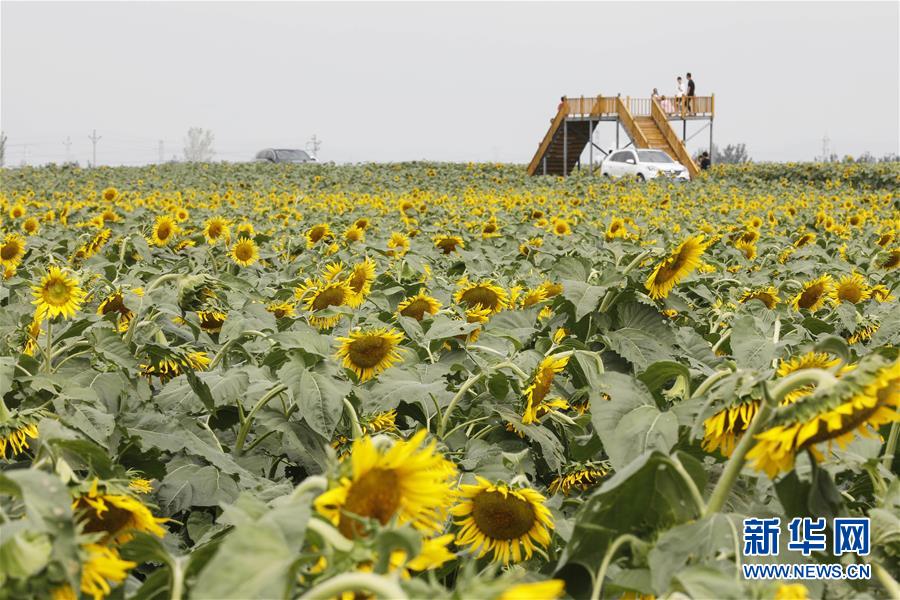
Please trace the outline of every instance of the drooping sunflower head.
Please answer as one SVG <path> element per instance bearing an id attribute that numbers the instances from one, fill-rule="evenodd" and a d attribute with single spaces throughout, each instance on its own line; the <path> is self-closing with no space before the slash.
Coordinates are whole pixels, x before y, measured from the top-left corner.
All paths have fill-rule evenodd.
<path id="1" fill-rule="evenodd" d="M 766 286 L 758 288 L 745 290 L 739 300 L 740 303 L 745 303 L 753 300 L 757 300 L 763 303 L 770 310 L 775 308 L 780 300 L 777 289 L 773 286 Z"/>
<path id="2" fill-rule="evenodd" d="M 888 270 L 892 270 L 897 268 L 900 264 L 900 248 L 895 248 L 890 251 L 886 255 L 879 264 L 880 268 Z"/>
<path id="3" fill-rule="evenodd" d="M 351 295 L 346 304 L 354 308 L 360 306 L 371 291 L 371 287 L 376 275 L 376 264 L 371 258 L 366 257 L 362 262 L 355 264 L 347 278 L 346 282 L 351 291 Z"/>
<path id="4" fill-rule="evenodd" d="M 891 292 L 891 289 L 883 284 L 878 284 L 871 287 L 871 297 L 880 303 L 891 302 L 897 299 Z"/>
<path id="5" fill-rule="evenodd" d="M 882 425 L 900 420 L 900 360 L 889 361 L 875 353 L 862 358 L 854 369 L 839 379 L 831 387 L 818 389 L 814 393 L 782 409 L 768 429 L 756 436 L 757 442 L 747 455 L 755 469 L 765 471 L 771 478 L 794 467 L 795 455 L 808 448 L 816 461 L 821 461 L 824 455 L 815 447 L 821 443 L 836 444 L 843 449 L 857 435 L 869 436 Z"/>
<path id="6" fill-rule="evenodd" d="M 15 267 L 20 263 L 25 254 L 26 242 L 25 238 L 16 233 L 8 233 L 0 246 L 0 266 L 5 267 Z"/>
<path id="7" fill-rule="evenodd" d="M 220 332 L 227 317 L 226 314 L 216 310 L 203 310 L 197 311 L 197 315 L 200 326 L 205 332 L 214 333 Z"/>
<path id="8" fill-rule="evenodd" d="M 460 248 L 466 247 L 463 240 L 460 236 L 440 235 L 434 238 L 435 247 L 439 249 L 444 254 L 450 254 Z"/>
<path id="9" fill-rule="evenodd" d="M 149 533 L 162 538 L 166 531 L 159 525 L 168 521 L 168 519 L 154 517 L 151 511 L 139 499 L 127 494 L 109 490 L 105 485 L 101 492 L 99 480 L 95 479 L 89 490 L 81 494 L 73 501 L 72 508 L 77 520 L 81 523 L 83 532 L 100 534 L 104 543 L 123 543 L 131 539 L 134 532 Z"/>
<path id="10" fill-rule="evenodd" d="M 246 267 L 251 265 L 259 259 L 259 252 L 255 241 L 250 238 L 244 237 L 240 237 L 231 249 L 231 258 L 234 263 L 242 267 Z"/>
<path id="11" fill-rule="evenodd" d="M 460 485 L 462 502 L 453 508 L 450 513 L 460 519 L 455 522 L 460 528 L 457 537 L 457 545 L 466 547 L 480 558 L 493 551 L 493 561 L 505 564 L 530 558 L 537 547 L 545 548 L 550 544 L 553 521 L 551 514 L 544 504 L 545 498 L 534 489 L 513 487 L 501 482 L 495 484 L 479 476 L 475 485 Z"/>
<path id="12" fill-rule="evenodd" d="M 266 308 L 268 312 L 272 313 L 276 319 L 278 319 L 295 316 L 296 308 L 294 304 L 290 302 L 273 302 L 268 304 Z"/>
<path id="13" fill-rule="evenodd" d="M 585 465 L 577 464 L 566 469 L 565 473 L 558 476 L 552 481 L 547 490 L 552 494 L 556 494 L 561 493 L 568 496 L 572 490 L 584 491 L 599 484 L 602 480 L 610 471 L 608 465 L 601 463 L 592 463 Z"/>
<path id="14" fill-rule="evenodd" d="M 217 216 L 208 219 L 205 223 L 203 233 L 209 245 L 214 245 L 221 240 L 227 243 L 230 241 L 230 225 L 227 219 Z"/>
<path id="15" fill-rule="evenodd" d="M 162 247 L 167 245 L 175 236 L 179 230 L 177 223 L 171 216 L 165 215 L 161 215 L 156 218 L 151 234 L 150 240 L 154 245 Z"/>
<path id="16" fill-rule="evenodd" d="M 29 439 L 37 439 L 39 431 L 33 414 L 29 415 L 20 413 L 10 417 L 6 422 L 0 424 L 0 459 L 6 459 L 7 448 L 9 448 L 12 457 L 17 456 L 29 448 Z"/>
<path id="17" fill-rule="evenodd" d="M 400 352 L 399 344 L 403 339 L 403 334 L 392 328 L 377 328 L 365 330 L 352 330 L 347 337 L 340 337 L 336 339 L 341 344 L 337 352 L 337 358 L 341 359 L 344 367 L 353 371 L 358 377 L 360 382 L 364 382 L 379 374 L 402 359 Z"/>
<path id="18" fill-rule="evenodd" d="M 689 275 L 700 263 L 700 258 L 708 245 L 704 243 L 704 235 L 699 235 L 685 239 L 674 252 L 658 264 L 649 277 L 645 284 L 651 298 L 656 299 L 666 298 L 677 283 Z"/>
<path id="19" fill-rule="evenodd" d="M 142 375 L 152 380 L 153 377 L 158 377 L 162 384 L 188 370 L 197 371 L 205 371 L 210 363 L 210 359 L 206 352 L 180 348 L 176 349 L 170 348 L 151 347 L 147 351 L 148 355 L 145 362 L 140 365 Z"/>
<path id="20" fill-rule="evenodd" d="M 128 572 L 138 565 L 134 562 L 121 559 L 117 549 L 108 545 L 91 543 L 85 544 L 81 547 L 85 555 L 83 559 L 81 568 L 80 591 L 94 600 L 101 600 L 111 593 L 112 587 L 122 583 L 128 576 Z M 54 591 L 53 600 L 73 600 L 77 597 L 71 587 L 67 585 Z"/>
<path id="21" fill-rule="evenodd" d="M 425 443 L 426 431 L 422 430 L 407 441 L 397 440 L 387 449 L 387 438 L 374 439 L 367 435 L 354 441 L 350 453 L 350 460 L 341 464 L 345 474 L 334 487 L 319 496 L 315 501 L 316 510 L 328 519 L 347 537 L 356 538 L 365 536 L 368 529 L 366 520 L 373 520 L 383 525 L 393 520 L 400 524 L 408 523 L 418 530 L 427 533 L 436 533 L 443 528 L 447 513 L 455 496 L 452 486 L 457 467 L 436 450 L 436 442 Z"/>
<path id="22" fill-rule="evenodd" d="M 490 280 L 479 282 L 469 282 L 467 278 L 458 282 L 458 289 L 454 297 L 454 301 L 459 304 L 463 304 L 468 308 L 487 309 L 493 314 L 501 311 L 506 307 L 508 299 L 507 291 L 496 285 Z"/>
<path id="23" fill-rule="evenodd" d="M 407 298 L 399 304 L 397 310 L 398 314 L 412 318 L 418 321 L 422 320 L 425 314 L 433 315 L 437 313 L 441 306 L 439 301 L 426 293 L 423 288 L 415 295 Z"/>
<path id="24" fill-rule="evenodd" d="M 830 274 L 826 274 L 804 284 L 801 290 L 791 301 L 791 306 L 796 310 L 804 309 L 814 312 L 823 307 L 827 301 L 836 302 L 836 297 L 833 280 Z"/>
<path id="25" fill-rule="evenodd" d="M 816 234 L 813 232 L 805 232 L 798 236 L 795 240 L 793 244 L 794 247 L 797 248 L 813 243 L 816 239 Z"/>
<path id="26" fill-rule="evenodd" d="M 391 233 L 387 243 L 388 250 L 387 253 L 390 256 L 395 256 L 397 257 L 402 256 L 410 249 L 410 242 L 408 236 L 401 232 L 395 231 Z"/>
<path id="27" fill-rule="evenodd" d="M 568 408 L 568 403 L 561 399 L 551 399 L 547 397 L 552 387 L 554 376 L 562 371 L 568 363 L 570 355 L 556 356 L 551 355 L 543 358 L 537 368 L 530 384 L 524 392 L 525 400 L 525 406 L 522 420 L 523 424 L 531 424 L 552 410 L 559 408 L 563 409 Z"/>
<path id="28" fill-rule="evenodd" d="M 117 290 L 105 298 L 99 305 L 97 310 L 97 314 L 103 316 L 110 314 L 115 314 L 117 323 L 118 330 L 121 332 L 127 331 L 130 321 L 134 315 L 132 311 L 126 306 L 123 293 Z"/>
<path id="29" fill-rule="evenodd" d="M 838 301 L 856 304 L 867 300 L 871 295 L 871 289 L 863 276 L 858 273 L 853 273 L 843 277 L 837 283 L 835 292 Z"/>
<path id="30" fill-rule="evenodd" d="M 46 274 L 38 285 L 32 287 L 34 297 L 33 304 L 37 306 L 37 311 L 51 318 L 61 315 L 65 318 L 72 318 L 81 307 L 86 294 L 79 285 L 78 281 L 73 275 L 63 271 L 52 265 Z"/>

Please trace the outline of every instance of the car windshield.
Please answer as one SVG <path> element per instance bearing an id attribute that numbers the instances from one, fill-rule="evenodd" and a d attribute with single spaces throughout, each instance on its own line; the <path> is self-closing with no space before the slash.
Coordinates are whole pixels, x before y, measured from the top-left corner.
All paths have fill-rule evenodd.
<path id="1" fill-rule="evenodd" d="M 309 156 L 306 152 L 302 150 L 286 149 L 279 149 L 275 151 L 279 160 L 289 161 L 298 160 L 308 160 Z"/>
<path id="2" fill-rule="evenodd" d="M 659 163 L 672 163 L 673 161 L 665 152 L 657 150 L 638 150 L 638 153 L 640 162 Z"/>

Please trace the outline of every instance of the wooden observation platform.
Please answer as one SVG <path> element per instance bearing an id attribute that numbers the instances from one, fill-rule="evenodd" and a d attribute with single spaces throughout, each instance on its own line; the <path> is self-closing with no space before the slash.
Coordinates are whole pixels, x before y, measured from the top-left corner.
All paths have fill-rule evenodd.
<path id="1" fill-rule="evenodd" d="M 631 141 L 625 147 L 633 144 L 636 148 L 650 148 L 663 150 L 672 158 L 686 166 L 692 178 L 699 173 L 699 168 L 686 149 L 688 121 L 707 121 L 704 127 L 693 133 L 690 138 L 709 126 L 710 151 L 712 146 L 712 126 L 714 115 L 714 96 L 696 96 L 689 98 L 653 98 L 607 97 L 599 96 L 593 97 L 564 98 L 544 137 L 528 167 L 528 175 L 569 175 L 576 167 L 581 168 L 581 157 L 586 145 L 589 145 L 590 169 L 594 169 L 594 148 L 606 156 L 606 151 L 593 142 L 593 132 L 600 122 L 616 122 L 616 149 L 619 149 L 619 130 L 620 124 Z M 681 121 L 682 136 L 678 135 L 671 121 Z"/>

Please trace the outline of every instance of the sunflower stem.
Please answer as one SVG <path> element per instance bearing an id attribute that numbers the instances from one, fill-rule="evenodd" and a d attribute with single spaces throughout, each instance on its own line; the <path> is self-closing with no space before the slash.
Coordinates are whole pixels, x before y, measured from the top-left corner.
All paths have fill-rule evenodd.
<path id="1" fill-rule="evenodd" d="M 334 527 L 330 524 L 320 519 L 314 518 L 308 521 L 307 528 L 320 536 L 335 549 L 341 552 L 349 552 L 353 549 L 354 545 L 353 541 L 345 537 Z"/>
<path id="2" fill-rule="evenodd" d="M 898 438 L 900 438 L 900 422 L 896 421 L 891 426 L 890 433 L 885 447 L 885 451 L 882 457 L 882 463 L 885 468 L 890 471 L 894 458 L 898 442 Z"/>
<path id="3" fill-rule="evenodd" d="M 891 576 L 889 572 L 878 563 L 872 561 L 873 572 L 875 573 L 876 577 L 888 593 L 887 597 L 892 598 L 900 598 L 900 584 Z"/>
<path id="4" fill-rule="evenodd" d="M 266 338 L 269 336 L 262 332 L 254 330 L 247 330 L 241 334 L 241 335 L 226 342 L 211 362 L 207 370 L 211 371 L 221 362 L 228 350 L 245 336 L 249 335 Z"/>
<path id="5" fill-rule="evenodd" d="M 515 372 L 518 376 L 524 380 L 528 380 L 528 375 L 520 368 L 516 365 L 509 361 L 504 361 L 494 366 L 494 369 L 497 370 L 508 367 Z"/>
<path id="6" fill-rule="evenodd" d="M 181 600 L 183 595 L 184 579 L 184 570 L 182 566 L 182 559 L 185 557 L 176 557 L 169 563 L 171 576 L 171 587 L 170 600 Z"/>
<path id="7" fill-rule="evenodd" d="M 438 430 L 438 436 L 443 439 L 450 417 L 456 405 L 465 395 L 467 391 L 481 379 L 484 377 L 484 371 L 470 377 L 460 388 L 451 400 L 446 409 L 441 419 Z"/>
<path id="8" fill-rule="evenodd" d="M 154 290 L 165 282 L 184 276 L 179 273 L 167 273 L 160 276 L 148 285 L 142 298 L 136 314 L 132 320 L 125 336 L 125 343 L 130 345 L 133 339 L 134 333 L 137 328 L 140 324 L 145 312 L 144 307 L 144 299 Z"/>
<path id="9" fill-rule="evenodd" d="M 345 397 L 342 401 L 351 425 L 353 440 L 362 438 L 364 434 L 361 427 L 358 416 L 351 402 Z"/>
<path id="10" fill-rule="evenodd" d="M 795 372 L 779 380 L 771 390 L 770 395 L 775 405 L 780 405 L 789 392 L 794 390 L 814 383 L 818 388 L 827 388 L 832 386 L 838 381 L 836 377 L 828 371 L 821 369 L 804 369 Z"/>
<path id="11" fill-rule="evenodd" d="M 717 371 L 717 372 L 710 376 L 700 384 L 692 394 L 690 398 L 696 398 L 706 393 L 716 383 L 722 379 L 732 374 L 734 371 L 727 369 L 726 370 Z"/>
<path id="12" fill-rule="evenodd" d="M 237 436 L 233 453 L 236 456 L 240 456 L 242 452 L 245 441 L 256 413 L 277 395 L 287 390 L 287 386 L 283 384 L 278 384 L 262 397 L 253 407 L 244 420 Z"/>
<path id="13" fill-rule="evenodd" d="M 377 598 L 395 600 L 406 600 L 408 597 L 394 579 L 370 573 L 352 572 L 335 576 L 317 585 L 301 596 L 299 600 L 322 600 L 335 597 L 341 597 L 343 592 L 367 591 L 373 593 Z"/>
<path id="14" fill-rule="evenodd" d="M 765 401 L 760 403 L 759 409 L 745 432 L 726 465 L 721 477 L 715 487 L 703 513 L 704 518 L 720 511 L 724 505 L 733 485 L 744 465 L 746 455 L 754 443 L 755 436 L 768 420 L 774 408 L 771 402 Z"/>
<path id="15" fill-rule="evenodd" d="M 293 500 L 297 499 L 307 492 L 314 490 L 324 491 L 328 486 L 328 482 L 326 478 L 322 476 L 317 475 L 315 476 L 309 476 L 297 485 L 291 494 L 290 499 Z"/>
<path id="16" fill-rule="evenodd" d="M 731 337 L 732 331 L 733 330 L 729 329 L 723 333 L 720 338 L 711 349 L 713 353 L 717 352 L 721 345 Z"/>
<path id="17" fill-rule="evenodd" d="M 45 354 L 44 359 L 44 372 L 48 373 L 51 371 L 52 359 L 52 318 L 48 317 L 47 322 Z"/>
<path id="18" fill-rule="evenodd" d="M 644 541 L 631 534 L 623 534 L 616 538 L 608 548 L 603 558 L 595 579 L 590 600 L 599 600 L 601 594 L 604 577 L 613 557 L 620 547 L 626 543 L 630 543 L 633 547 L 637 546 L 639 548 L 647 545 Z"/>
<path id="19" fill-rule="evenodd" d="M 665 459 L 668 464 L 674 468 L 676 472 L 680 475 L 689 491 L 696 506 L 699 514 L 703 514 L 706 509 L 706 504 L 695 482 L 686 470 L 683 465 L 674 455 Z"/>
<path id="20" fill-rule="evenodd" d="M 645 250 L 639 254 L 621 271 L 621 275 L 626 275 L 643 261 L 650 254 L 650 250 Z"/>

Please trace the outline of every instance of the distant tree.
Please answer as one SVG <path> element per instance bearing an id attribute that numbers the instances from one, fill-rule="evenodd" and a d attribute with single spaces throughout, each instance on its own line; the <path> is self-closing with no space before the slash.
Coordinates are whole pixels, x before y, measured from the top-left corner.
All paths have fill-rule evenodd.
<path id="1" fill-rule="evenodd" d="M 889 162 L 896 162 L 900 161 L 900 156 L 895 153 L 888 153 L 879 158 L 878 162 L 882 163 Z"/>
<path id="2" fill-rule="evenodd" d="M 751 162 L 751 158 L 745 144 L 741 143 L 738 144 L 729 144 L 720 150 L 718 146 L 713 145 L 712 150 L 712 159 L 713 164 L 719 163 L 732 164 L 739 164 Z"/>
<path id="3" fill-rule="evenodd" d="M 6 132 L 0 132 L 0 167 L 5 166 L 5 149 L 7 138 Z"/>
<path id="4" fill-rule="evenodd" d="M 207 162 L 211 161 L 215 153 L 213 147 L 214 139 L 214 135 L 211 130 L 207 130 L 197 127 L 193 127 L 188 130 L 187 137 L 185 138 L 184 155 L 186 161 L 191 162 Z"/>

